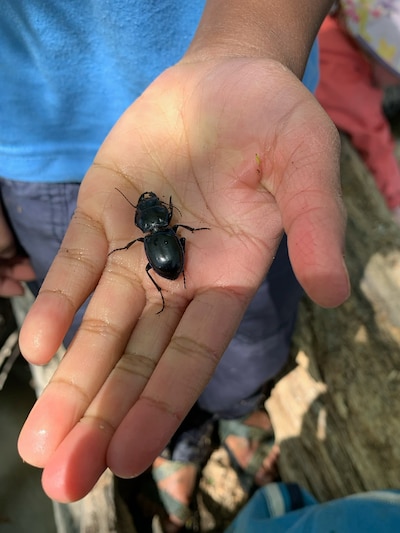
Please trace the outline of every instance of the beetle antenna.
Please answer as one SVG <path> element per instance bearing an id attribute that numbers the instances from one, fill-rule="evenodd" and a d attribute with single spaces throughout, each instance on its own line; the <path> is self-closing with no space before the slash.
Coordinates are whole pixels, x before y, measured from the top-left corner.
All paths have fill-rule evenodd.
<path id="1" fill-rule="evenodd" d="M 117 188 L 115 188 L 127 201 L 133 208 L 137 208 L 137 206 L 133 204 L 121 190 Z"/>

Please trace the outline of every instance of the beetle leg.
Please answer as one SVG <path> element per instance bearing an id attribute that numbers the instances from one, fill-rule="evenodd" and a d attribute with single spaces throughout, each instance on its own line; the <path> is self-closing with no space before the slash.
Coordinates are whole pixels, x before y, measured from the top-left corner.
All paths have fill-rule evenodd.
<path id="1" fill-rule="evenodd" d="M 155 314 L 159 314 L 164 310 L 165 306 L 165 302 L 161 287 L 160 287 L 151 275 L 149 271 L 150 269 L 151 271 L 152 267 L 149 262 L 145 269 L 147 274 L 158 291 L 161 297 L 162 301 L 162 309 Z"/>
<path id="2" fill-rule="evenodd" d="M 168 207 L 169 207 L 169 213 L 168 222 L 170 222 L 173 216 L 173 213 L 175 209 L 179 212 L 180 216 L 181 215 L 181 211 L 172 203 L 172 196 L 170 196 Z M 165 205 L 166 205 L 163 201 L 162 203 Z"/>
<path id="3" fill-rule="evenodd" d="M 210 228 L 206 227 L 195 228 L 182 224 L 177 224 L 173 226 L 172 227 L 173 231 L 176 232 L 177 228 L 181 227 L 192 232 L 203 230 L 210 230 Z"/>
<path id="4" fill-rule="evenodd" d="M 136 242 L 144 242 L 144 238 L 140 237 L 142 238 L 133 239 L 135 240 L 131 241 L 126 245 L 124 247 L 118 248 L 115 249 L 110 252 L 109 252 L 108 256 L 109 256 L 115 252 L 123 250 L 127 250 Z"/>
<path id="5" fill-rule="evenodd" d="M 169 214 L 168 223 L 170 222 L 173 216 L 174 204 L 173 206 L 172 200 L 172 196 L 170 196 L 169 203 Z"/>
<path id="6" fill-rule="evenodd" d="M 179 239 L 183 252 L 183 257 L 185 257 L 185 249 L 186 239 L 183 237 Z M 184 268 L 184 264 L 183 266 L 182 271 L 184 286 L 185 290 L 186 288 L 186 280 Z"/>

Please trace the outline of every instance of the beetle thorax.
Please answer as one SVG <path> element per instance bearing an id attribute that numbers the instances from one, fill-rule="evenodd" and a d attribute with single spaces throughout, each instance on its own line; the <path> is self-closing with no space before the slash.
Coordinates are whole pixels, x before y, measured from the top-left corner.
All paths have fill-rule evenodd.
<path id="1" fill-rule="evenodd" d="M 136 225 L 145 233 L 152 233 L 160 229 L 168 226 L 170 217 L 168 209 L 161 205 L 156 206 L 152 206 L 148 208 L 137 210 L 135 220 Z"/>

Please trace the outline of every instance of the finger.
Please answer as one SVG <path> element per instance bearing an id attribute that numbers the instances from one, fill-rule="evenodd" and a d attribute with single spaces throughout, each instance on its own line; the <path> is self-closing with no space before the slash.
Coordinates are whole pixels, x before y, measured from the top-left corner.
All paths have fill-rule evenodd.
<path id="1" fill-rule="evenodd" d="M 238 290 L 231 288 L 220 290 L 208 291 L 196 296 L 186 310 L 179 325 L 139 399 L 118 427 L 111 441 L 107 455 L 108 466 L 118 475 L 123 477 L 137 475 L 146 469 L 165 446 L 209 380 L 240 320 L 249 297 Z"/>
<path id="2" fill-rule="evenodd" d="M 45 492 L 52 499 L 64 503 L 76 501 L 88 494 L 106 468 L 106 453 L 113 429 L 86 417 L 77 424 L 64 440 L 51 457 L 42 474 L 42 485 Z"/>
<path id="3" fill-rule="evenodd" d="M 0 260 L 0 273 L 5 277 L 11 278 L 20 281 L 30 281 L 34 280 L 36 276 L 28 258 L 26 257 L 15 257 L 8 260 Z"/>
<path id="4" fill-rule="evenodd" d="M 15 296 L 20 296 L 24 294 L 24 288 L 22 283 L 14 279 L 10 278 L 0 278 L 0 297 L 5 298 L 9 298 Z"/>
<path id="5" fill-rule="evenodd" d="M 77 212 L 72 220 L 61 247 L 47 275 L 40 292 L 26 318 L 20 333 L 20 348 L 25 358 L 33 364 L 43 364 L 48 362 L 60 346 L 65 335 L 68 330 L 77 311 L 93 290 L 102 272 L 106 259 L 108 245 L 101 227 L 94 219 L 81 212 Z"/>
<path id="6" fill-rule="evenodd" d="M 16 254 L 16 245 L 14 237 L 12 232 L 6 219 L 4 215 L 2 206 L 0 204 L 0 257 L 6 259 L 13 258 Z"/>
<path id="7" fill-rule="evenodd" d="M 99 392 L 85 413 L 88 418 L 97 419 L 114 428 L 118 427 L 129 410 L 137 400 L 149 381 L 181 318 L 183 310 L 178 307 L 167 306 L 161 315 L 155 314 L 155 305 L 149 305 L 142 314 L 131 336 L 123 354 L 113 369 Z"/>
<path id="8" fill-rule="evenodd" d="M 15 257 L 15 258 L 8 260 L 0 260 L 0 297 L 9 297 L 22 295 L 24 292 L 24 287 L 21 281 L 31 281 L 35 279 L 35 274 L 31 266 L 28 258 Z"/>
<path id="9" fill-rule="evenodd" d="M 341 304 L 348 298 L 350 291 L 350 282 L 344 259 L 344 225 L 343 220 L 340 216 L 338 207 L 327 202 L 321 203 L 320 208 L 313 208 L 308 212 L 301 213 L 288 230 L 288 242 L 289 254 L 294 271 L 298 280 L 310 298 L 323 307 L 335 307 Z"/>
<path id="10" fill-rule="evenodd" d="M 287 177 L 276 193 L 276 199 L 281 210 L 283 224 L 288 237 L 288 244 L 290 259 L 297 278 L 307 293 L 314 301 L 323 306 L 332 307 L 339 305 L 348 297 L 350 289 L 348 275 L 344 260 L 344 241 L 346 217 L 340 190 L 339 152 L 340 148 L 336 130 L 332 128 L 324 128 L 317 139 L 315 133 L 304 131 L 304 135 L 308 142 L 307 148 L 304 152 L 307 158 L 305 162 L 301 160 L 301 155 L 296 153 L 297 161 L 292 161 L 294 170 Z"/>
<path id="11" fill-rule="evenodd" d="M 6 268 L 6 275 L 15 279 L 19 281 L 33 281 L 36 277 L 35 273 L 31 265 L 29 258 L 25 257 L 17 257 L 11 260 L 9 273 Z"/>
<path id="12" fill-rule="evenodd" d="M 122 275 L 118 268 L 105 272 L 100 281 L 98 287 L 89 304 L 79 329 L 51 381 L 33 408 L 21 432 L 18 445 L 21 456 L 28 462 L 37 466 L 44 466 L 61 442 L 80 419 L 104 383 L 123 352 L 131 331 L 141 313 L 145 299 L 138 297 L 137 285 L 128 277 Z"/>
<path id="13" fill-rule="evenodd" d="M 106 452 L 113 433 L 137 399 L 144 388 L 180 319 L 182 312 L 170 306 L 163 312 L 162 318 L 155 314 L 154 305 L 149 305 L 139 321 L 127 345 L 125 352 L 88 408 L 83 416 L 61 443 L 46 463 L 42 479 L 43 487 L 50 498 L 63 502 L 74 501 L 83 497 L 90 491 L 106 467 Z"/>

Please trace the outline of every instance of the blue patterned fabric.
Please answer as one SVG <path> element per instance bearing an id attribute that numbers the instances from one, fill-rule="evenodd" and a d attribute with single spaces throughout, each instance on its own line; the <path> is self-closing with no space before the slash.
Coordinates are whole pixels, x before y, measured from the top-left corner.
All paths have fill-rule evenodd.
<path id="1" fill-rule="evenodd" d="M 392 533 L 400 531 L 400 491 L 378 491 L 359 494 L 320 504 L 306 491 L 295 484 L 272 483 L 258 490 L 243 509 L 225 533 Z"/>

